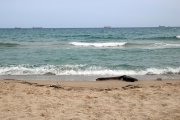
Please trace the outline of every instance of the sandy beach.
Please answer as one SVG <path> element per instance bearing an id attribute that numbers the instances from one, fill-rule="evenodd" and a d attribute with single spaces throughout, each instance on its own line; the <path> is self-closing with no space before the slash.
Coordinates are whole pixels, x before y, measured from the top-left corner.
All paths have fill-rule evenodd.
<path id="1" fill-rule="evenodd" d="M 146 81 L 144 80 L 132 83 L 128 82 L 118 81 L 107 81 L 95 82 L 89 81 L 85 82 L 81 81 L 76 82 L 66 81 L 31 81 L 9 80 L 0 80 L 0 120 L 26 120 L 24 119 L 32 120 L 39 120 L 43 119 L 48 120 L 179 120 L 180 116 L 180 81 L 176 80 L 165 80 L 161 81 L 153 80 Z"/>

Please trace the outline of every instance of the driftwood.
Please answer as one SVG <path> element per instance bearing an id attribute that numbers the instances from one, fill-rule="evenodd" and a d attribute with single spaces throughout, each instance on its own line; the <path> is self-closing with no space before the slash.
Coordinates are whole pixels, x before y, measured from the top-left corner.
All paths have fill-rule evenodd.
<path id="1" fill-rule="evenodd" d="M 128 82 L 134 82 L 139 80 L 135 78 L 129 76 L 123 75 L 124 76 L 112 77 L 107 77 L 101 78 L 97 78 L 96 81 L 100 81 L 111 80 L 122 80 Z"/>

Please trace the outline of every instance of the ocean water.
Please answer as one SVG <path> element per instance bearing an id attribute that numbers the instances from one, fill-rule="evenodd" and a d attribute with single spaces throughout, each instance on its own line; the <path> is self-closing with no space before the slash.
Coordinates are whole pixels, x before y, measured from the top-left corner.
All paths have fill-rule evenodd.
<path id="1" fill-rule="evenodd" d="M 33 29 L 0 29 L 0 75 L 48 75 L 52 74 L 62 76 L 73 76 L 77 75 L 82 76 L 99 76 L 134 75 L 176 75 L 180 74 L 180 28 L 170 27 L 160 28 L 111 28 L 107 29 L 103 28 L 79 28 L 55 29 L 51 28 Z"/>

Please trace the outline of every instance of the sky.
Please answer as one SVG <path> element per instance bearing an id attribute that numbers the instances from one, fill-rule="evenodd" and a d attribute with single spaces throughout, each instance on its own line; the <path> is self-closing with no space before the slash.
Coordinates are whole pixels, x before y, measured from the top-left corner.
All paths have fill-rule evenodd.
<path id="1" fill-rule="evenodd" d="M 23 27 L 37 27 L 60 28 L 74 28 L 101 27 L 105 26 L 120 27 L 154 27 L 159 25 L 170 26 L 180 26 L 180 0 L 0 0 L 0 28 Z"/>

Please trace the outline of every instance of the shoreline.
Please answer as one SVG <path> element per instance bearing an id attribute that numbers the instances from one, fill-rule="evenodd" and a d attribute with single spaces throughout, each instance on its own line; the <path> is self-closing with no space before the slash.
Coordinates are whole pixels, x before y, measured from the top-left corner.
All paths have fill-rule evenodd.
<path id="1" fill-rule="evenodd" d="M 139 120 L 150 119 L 157 120 L 161 119 L 174 120 L 178 120 L 180 117 L 180 80 L 163 80 L 159 81 L 155 80 L 140 80 L 136 82 L 114 81 L 116 80 L 108 81 L 84 81 L 80 80 L 78 81 L 40 80 L 0 80 L 0 119 L 40 119 L 38 120 L 48 119 L 59 120 L 57 119 L 66 120 L 85 120 L 83 119 L 94 120 L 96 119 L 101 120 L 121 119 L 132 120 Z"/>
<path id="2" fill-rule="evenodd" d="M 102 77 L 116 77 L 119 75 L 110 75 L 112 76 L 108 75 L 0 75 L 0 80 L 8 79 L 23 80 L 52 80 L 69 81 L 80 81 L 78 80 L 87 81 L 96 81 L 97 78 Z M 179 80 L 180 76 L 180 74 L 162 74 L 158 75 L 127 75 L 133 77 L 139 80 L 155 80 L 159 79 L 166 80 Z M 119 76 L 121 76 L 120 74 Z"/>

